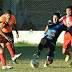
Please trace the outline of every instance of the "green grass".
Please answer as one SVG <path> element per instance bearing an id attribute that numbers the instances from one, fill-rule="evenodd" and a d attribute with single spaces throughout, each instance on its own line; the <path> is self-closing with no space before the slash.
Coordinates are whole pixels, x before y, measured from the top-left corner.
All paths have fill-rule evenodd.
<path id="1" fill-rule="evenodd" d="M 38 68 L 33 68 L 30 66 L 30 62 L 33 58 L 33 54 L 36 53 L 37 48 L 37 44 L 32 44 L 34 45 L 29 44 L 19 43 L 15 43 L 15 45 L 16 55 L 18 53 L 22 53 L 22 55 L 18 60 L 17 58 L 17 62 L 20 64 L 12 64 L 11 57 L 6 47 L 5 51 L 6 61 L 7 65 L 9 65 L 13 66 L 13 69 L 9 70 L 2 70 L 1 67 L 1 63 L 0 66 L 0 72 L 72 72 L 72 68 L 69 68 L 68 66 L 70 62 L 70 59 L 69 62 L 65 63 L 64 61 L 65 55 L 62 54 L 62 44 L 58 43 L 57 43 L 55 55 L 54 61 L 49 67 L 45 68 L 43 66 L 46 61 L 46 49 L 43 50 L 40 57 L 39 62 L 40 63 Z"/>

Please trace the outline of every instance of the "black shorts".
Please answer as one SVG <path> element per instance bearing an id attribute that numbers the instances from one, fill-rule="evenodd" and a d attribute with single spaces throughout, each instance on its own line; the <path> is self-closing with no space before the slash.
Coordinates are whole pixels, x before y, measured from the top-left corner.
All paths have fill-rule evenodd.
<path id="1" fill-rule="evenodd" d="M 47 39 L 47 44 L 43 47 L 49 49 L 47 50 L 47 54 L 45 55 L 49 56 L 54 57 L 55 51 L 55 47 L 56 45 L 51 41 Z"/>
<path id="2" fill-rule="evenodd" d="M 12 32 L 6 33 L 3 32 L 5 35 L 13 39 L 12 43 L 13 42 L 14 42 L 13 36 Z M 7 42 L 8 42 L 8 41 L 7 40 Z"/>

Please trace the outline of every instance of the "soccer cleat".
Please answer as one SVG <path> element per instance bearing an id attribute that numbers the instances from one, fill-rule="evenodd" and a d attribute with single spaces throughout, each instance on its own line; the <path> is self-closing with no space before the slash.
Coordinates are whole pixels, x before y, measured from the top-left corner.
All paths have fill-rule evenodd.
<path id="1" fill-rule="evenodd" d="M 12 63 L 13 64 L 18 64 L 18 61 L 17 63 L 15 59 Z"/>
<path id="2" fill-rule="evenodd" d="M 46 62 L 44 65 L 44 67 L 48 67 L 49 64 Z"/>
<path id="3" fill-rule="evenodd" d="M 21 52 L 20 54 L 14 55 L 14 58 L 13 56 L 12 61 L 14 61 L 21 56 Z"/>
<path id="4" fill-rule="evenodd" d="M 69 67 L 72 67 L 72 63 L 70 63 Z"/>
<path id="5" fill-rule="evenodd" d="M 66 55 L 65 62 L 68 62 L 70 55 Z"/>
<path id="6" fill-rule="evenodd" d="M 2 66 L 3 71 L 5 69 L 12 69 L 14 67 L 10 66 Z"/>
<path id="7" fill-rule="evenodd" d="M 38 59 L 40 57 L 36 54 L 35 54 L 32 56 L 36 59 Z"/>

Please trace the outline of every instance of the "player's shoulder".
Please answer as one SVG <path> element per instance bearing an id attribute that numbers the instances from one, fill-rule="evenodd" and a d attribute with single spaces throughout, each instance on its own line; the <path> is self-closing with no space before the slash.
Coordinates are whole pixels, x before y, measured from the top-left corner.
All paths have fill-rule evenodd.
<path id="1" fill-rule="evenodd" d="M 16 19 L 14 15 L 11 15 L 11 17 L 13 20 L 17 20 Z"/>
<path id="2" fill-rule="evenodd" d="M 67 15 L 64 15 L 63 18 L 66 18 Z"/>
<path id="3" fill-rule="evenodd" d="M 6 18 L 4 13 L 1 17 L 0 15 L 0 19 L 3 20 Z"/>
<path id="4" fill-rule="evenodd" d="M 3 18 L 5 17 L 5 14 L 4 14 L 0 17 Z"/>
<path id="5" fill-rule="evenodd" d="M 15 18 L 14 14 L 13 16 L 12 14 L 11 17 Z"/>

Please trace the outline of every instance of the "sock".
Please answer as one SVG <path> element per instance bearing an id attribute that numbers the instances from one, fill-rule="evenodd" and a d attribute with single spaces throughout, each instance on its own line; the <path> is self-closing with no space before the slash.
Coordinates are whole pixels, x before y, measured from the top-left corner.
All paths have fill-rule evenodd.
<path id="1" fill-rule="evenodd" d="M 2 63 L 2 66 L 6 66 L 6 63 L 4 54 L 0 54 L 0 58 Z"/>
<path id="2" fill-rule="evenodd" d="M 65 55 L 70 55 L 69 51 L 65 53 L 67 54 Z"/>
<path id="3" fill-rule="evenodd" d="M 8 42 L 7 47 L 10 53 L 12 58 L 14 57 L 14 51 L 11 44 L 10 45 Z"/>
<path id="4" fill-rule="evenodd" d="M 14 55 L 15 53 L 15 49 L 13 47 Z M 11 45 L 12 47 L 12 44 Z"/>

